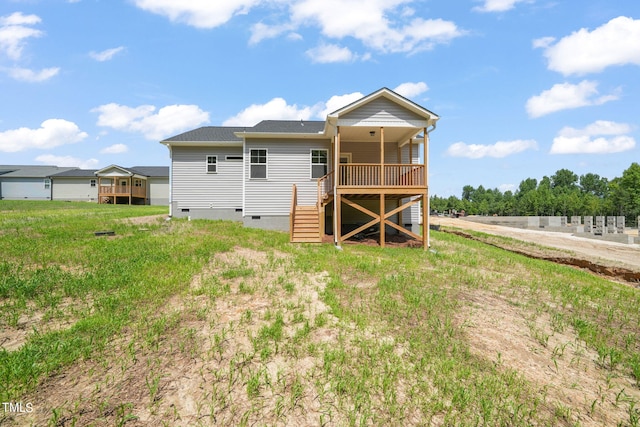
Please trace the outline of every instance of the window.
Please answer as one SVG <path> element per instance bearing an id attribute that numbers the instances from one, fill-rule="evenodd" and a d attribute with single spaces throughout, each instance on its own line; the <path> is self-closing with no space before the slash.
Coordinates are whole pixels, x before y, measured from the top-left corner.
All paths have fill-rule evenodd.
<path id="1" fill-rule="evenodd" d="M 135 179 L 134 182 L 134 187 L 144 187 L 144 181 L 140 179 Z"/>
<path id="2" fill-rule="evenodd" d="M 207 171 L 207 173 L 217 173 L 217 156 L 214 155 L 210 155 L 206 157 Z"/>
<path id="3" fill-rule="evenodd" d="M 321 149 L 319 150 L 311 150 L 311 178 L 319 178 L 327 174 L 328 169 L 327 167 L 328 151 L 325 149 Z"/>
<path id="4" fill-rule="evenodd" d="M 255 179 L 267 179 L 267 149 L 250 149 L 250 178 Z"/>
<path id="5" fill-rule="evenodd" d="M 97 183 L 96 179 L 91 179 L 90 182 L 90 187 L 96 187 Z"/>
<path id="6" fill-rule="evenodd" d="M 49 179 L 45 179 L 44 182 L 44 189 L 50 189 L 51 185 L 51 180 Z"/>

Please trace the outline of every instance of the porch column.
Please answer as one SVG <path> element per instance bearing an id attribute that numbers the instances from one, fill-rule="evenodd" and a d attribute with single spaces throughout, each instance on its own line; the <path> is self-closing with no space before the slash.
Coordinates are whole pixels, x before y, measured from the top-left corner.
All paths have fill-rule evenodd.
<path id="1" fill-rule="evenodd" d="M 338 191 L 338 186 L 341 181 L 340 155 L 340 126 L 337 126 L 337 130 L 335 138 L 334 151 L 334 184 L 333 182 L 334 190 L 334 216 L 333 214 L 334 225 L 333 229 L 334 233 L 334 243 L 339 246 L 341 239 L 341 196 Z"/>
<path id="2" fill-rule="evenodd" d="M 409 163 L 411 166 L 412 162 L 413 153 L 412 146 L 412 142 L 413 138 L 412 136 L 409 140 Z"/>
<path id="3" fill-rule="evenodd" d="M 100 192 L 101 194 L 101 177 L 98 177 L 98 203 L 101 204 L 102 204 L 102 198 Z"/>
<path id="4" fill-rule="evenodd" d="M 384 160 L 384 127 L 380 127 L 380 185 L 383 186 L 385 185 Z"/>
<path id="5" fill-rule="evenodd" d="M 129 205 L 133 204 L 132 203 L 133 182 L 131 177 L 128 178 L 128 182 L 129 190 L 128 188 L 129 198 Z"/>

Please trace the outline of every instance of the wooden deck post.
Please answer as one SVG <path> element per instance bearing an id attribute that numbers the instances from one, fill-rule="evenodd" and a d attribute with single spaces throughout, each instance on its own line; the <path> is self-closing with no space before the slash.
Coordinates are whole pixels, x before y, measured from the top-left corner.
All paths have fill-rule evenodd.
<path id="1" fill-rule="evenodd" d="M 380 195 L 380 245 L 383 249 L 385 246 L 385 217 L 385 194 L 383 193 L 381 194 Z"/>

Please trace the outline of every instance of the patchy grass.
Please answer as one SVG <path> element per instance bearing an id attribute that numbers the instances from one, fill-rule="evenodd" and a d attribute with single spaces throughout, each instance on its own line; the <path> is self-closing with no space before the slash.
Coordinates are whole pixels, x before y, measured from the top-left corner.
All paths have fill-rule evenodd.
<path id="1" fill-rule="evenodd" d="M 0 412 L 0 423 L 10 425 L 158 424 L 163 425 L 602 425 L 637 425 L 640 418 L 640 291 L 574 269 L 524 257 L 485 244 L 444 233 L 432 232 L 433 252 L 416 249 L 387 249 L 350 245 L 337 252 L 331 245 L 291 245 L 285 233 L 248 229 L 231 222 L 150 219 L 143 221 L 121 219 L 165 213 L 161 208 L 79 204 L 0 202 L 0 397 L 0 401 L 31 403 L 33 413 Z M 114 237 L 95 237 L 93 231 L 114 230 Z"/>

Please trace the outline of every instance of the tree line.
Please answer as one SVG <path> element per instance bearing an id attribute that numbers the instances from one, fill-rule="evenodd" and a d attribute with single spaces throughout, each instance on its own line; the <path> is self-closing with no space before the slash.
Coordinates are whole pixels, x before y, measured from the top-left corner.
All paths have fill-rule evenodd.
<path id="1" fill-rule="evenodd" d="M 430 198 L 432 211 L 443 212 L 454 211 L 459 212 L 464 210 L 466 214 L 472 215 L 529 216 L 591 216 L 624 215 L 627 219 L 627 225 L 635 225 L 640 212 L 640 164 L 634 162 L 620 176 L 610 180 L 593 173 L 588 173 L 579 176 L 568 169 L 561 169 L 549 177 L 545 176 L 539 181 L 534 178 L 528 178 L 521 181 L 517 190 L 502 192 L 498 189 L 486 189 L 481 185 L 475 188 L 471 185 L 464 185 L 460 199 L 454 195 L 446 198 L 435 195 Z"/>

